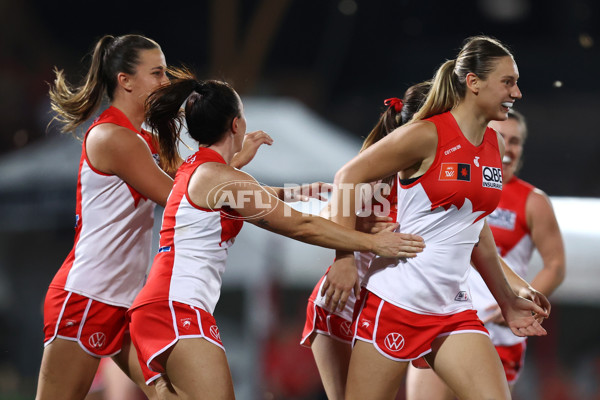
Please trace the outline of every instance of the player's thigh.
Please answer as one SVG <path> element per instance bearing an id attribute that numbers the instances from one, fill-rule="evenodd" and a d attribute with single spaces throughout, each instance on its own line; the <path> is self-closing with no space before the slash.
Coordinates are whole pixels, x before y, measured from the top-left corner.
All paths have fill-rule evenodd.
<path id="1" fill-rule="evenodd" d="M 432 345 L 432 353 L 425 357 L 441 379 L 445 381 L 458 397 L 465 400 L 486 398 L 495 399 L 510 399 L 510 394 L 503 368 L 498 355 L 488 336 L 477 333 L 461 333 L 437 338 Z"/>
<path id="2" fill-rule="evenodd" d="M 429 368 L 416 368 L 411 365 L 408 368 L 406 380 L 406 400 L 453 400 L 455 397 L 454 393 L 448 387 L 445 382 L 440 379 L 433 369 Z"/>
<path id="3" fill-rule="evenodd" d="M 77 342 L 60 338 L 56 338 L 44 348 L 40 370 L 36 400 L 73 399 L 83 399 L 88 392 L 95 375 L 100 359 L 89 354 L 84 351 Z"/>
<path id="4" fill-rule="evenodd" d="M 355 345 L 352 352 L 348 374 L 346 390 L 346 399 L 351 400 L 362 400 L 366 399 L 375 400 L 391 400 L 395 399 L 405 374 L 409 362 L 402 362 L 389 359 L 383 355 L 370 343 L 364 341 L 358 340 Z"/>
<path id="5" fill-rule="evenodd" d="M 321 379 L 329 400 L 344 399 L 346 381 L 352 348 L 350 344 L 339 340 L 334 339 L 329 336 L 317 333 L 311 341 L 311 347 L 321 378 Z"/>
<path id="6" fill-rule="evenodd" d="M 155 400 L 158 398 L 154 386 L 146 384 L 135 348 L 132 343 L 129 334 L 126 334 L 123 341 L 122 351 L 112 358 L 119 368 L 115 368 L 111 366 L 109 378 L 107 376 L 107 382 L 111 382 L 110 387 L 115 394 L 113 399 L 125 399 L 130 398 L 140 390 L 142 390 L 149 400 Z"/>
<path id="7" fill-rule="evenodd" d="M 220 347 L 202 338 L 188 338 L 179 340 L 174 346 L 168 355 L 166 362 L 166 373 L 171 385 L 181 399 L 196 398 L 201 393 L 203 398 L 214 400 L 234 399 L 233 384 L 229 367 L 224 350 Z"/>

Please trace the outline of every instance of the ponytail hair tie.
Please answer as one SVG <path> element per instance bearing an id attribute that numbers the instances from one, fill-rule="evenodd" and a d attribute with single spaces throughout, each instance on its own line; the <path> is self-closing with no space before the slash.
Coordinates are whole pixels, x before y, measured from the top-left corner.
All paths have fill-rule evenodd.
<path id="1" fill-rule="evenodd" d="M 393 107 L 396 113 L 400 113 L 403 107 L 403 103 L 401 99 L 397 98 L 389 98 L 384 101 L 384 105 L 391 107 L 389 108 Z"/>

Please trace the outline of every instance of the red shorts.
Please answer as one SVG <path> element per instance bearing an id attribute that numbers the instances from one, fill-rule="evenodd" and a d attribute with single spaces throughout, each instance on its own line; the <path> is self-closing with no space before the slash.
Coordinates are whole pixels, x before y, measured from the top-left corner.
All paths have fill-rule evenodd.
<path id="1" fill-rule="evenodd" d="M 126 308 L 108 305 L 78 294 L 60 289 L 49 288 L 44 303 L 44 346 L 49 345 L 56 337 L 78 342 L 84 351 L 95 357 L 113 356 L 121 351 L 124 336 L 127 327 Z"/>
<path id="2" fill-rule="evenodd" d="M 301 345 L 309 347 L 311 346 L 310 338 L 313 332 L 319 333 L 340 341 L 350 344 L 353 338 L 352 322 L 328 311 L 309 300 L 307 307 L 307 316 L 302 336 Z"/>
<path id="3" fill-rule="evenodd" d="M 137 353 L 146 383 L 149 384 L 165 373 L 165 366 L 159 363 L 156 358 L 175 344 L 179 339 L 192 338 L 202 338 L 224 349 L 214 317 L 203 309 L 174 301 L 161 301 L 140 306 L 129 311 L 131 337 Z"/>
<path id="4" fill-rule="evenodd" d="M 517 380 L 524 364 L 526 345 L 526 341 L 510 346 L 496 346 L 496 349 L 500 357 L 506 376 L 508 383 L 515 383 Z"/>
<path id="5" fill-rule="evenodd" d="M 431 352 L 431 343 L 438 337 L 454 334 L 471 332 L 489 335 L 487 330 L 478 318 L 475 310 L 469 310 L 449 315 L 426 315 L 414 313 L 398 307 L 383 300 L 373 293 L 367 291 L 357 317 L 354 324 L 355 340 L 361 340 L 372 343 L 379 352 L 386 357 L 396 361 L 408 361 L 417 359 Z"/>

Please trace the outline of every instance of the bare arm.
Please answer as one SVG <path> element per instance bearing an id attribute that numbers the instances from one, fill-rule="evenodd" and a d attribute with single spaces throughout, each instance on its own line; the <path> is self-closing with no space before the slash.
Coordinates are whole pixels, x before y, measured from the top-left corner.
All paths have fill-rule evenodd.
<path id="1" fill-rule="evenodd" d="M 198 168 L 192 177 L 188 190 L 193 201 L 201 207 L 218 208 L 224 204 L 217 204 L 214 199 L 228 199 L 228 205 L 242 215 L 245 220 L 270 231 L 304 242 L 324 247 L 352 251 L 371 251 L 377 254 L 390 257 L 398 256 L 412 257 L 423 249 L 422 240 L 414 235 L 392 233 L 390 229 L 375 235 L 366 234 L 346 228 L 320 217 L 299 213 L 272 195 L 248 174 L 225 165 L 214 163 L 206 163 Z M 230 185 L 224 185 L 223 182 L 236 182 Z M 218 187 L 213 194 L 210 189 Z"/>
<path id="2" fill-rule="evenodd" d="M 505 320 L 515 335 L 522 336 L 545 335 L 546 331 L 541 326 L 532 313 L 536 314 L 543 317 L 547 317 L 547 313 L 544 309 L 532 302 L 516 295 L 509 285 L 505 275 L 500 264 L 492 234 L 486 221 L 482 230 L 479 243 L 475 248 L 472 255 L 472 260 L 492 294 L 501 308 Z"/>
<path id="3" fill-rule="evenodd" d="M 93 128 L 86 140 L 86 152 L 93 167 L 104 173 L 116 175 L 144 196 L 164 207 L 173 184 L 172 178 L 159 168 L 153 158 L 149 148 L 144 140 L 127 129 L 113 124 L 102 124 Z"/>
<path id="4" fill-rule="evenodd" d="M 565 253 L 564 246 L 558 223 L 550 202 L 547 196 L 542 191 L 534 190 L 528 197 L 526 205 L 526 210 L 527 222 L 530 229 L 532 240 L 542 259 L 543 263 L 543 267 L 533 279 L 530 286 L 532 286 L 547 296 L 551 295 L 564 279 L 566 270 L 565 265 Z"/>
<path id="5" fill-rule="evenodd" d="M 546 311 L 550 315 L 551 305 L 546 296 L 542 293 L 533 288 L 530 284 L 511 269 L 502 257 L 498 255 L 499 262 L 510 286 L 515 293 L 519 296 L 532 301 Z M 485 323 L 491 322 L 502 325 L 507 325 L 505 320 L 498 305 L 496 304 L 487 308 L 494 311 L 482 321 Z M 537 320 L 541 323 L 542 318 Z"/>
<path id="6" fill-rule="evenodd" d="M 276 197 L 281 200 L 287 202 L 308 201 L 311 197 L 323 201 L 327 200 L 321 193 L 332 191 L 332 184 L 321 182 L 314 182 L 314 183 L 282 187 L 263 186 L 263 188 Z"/>

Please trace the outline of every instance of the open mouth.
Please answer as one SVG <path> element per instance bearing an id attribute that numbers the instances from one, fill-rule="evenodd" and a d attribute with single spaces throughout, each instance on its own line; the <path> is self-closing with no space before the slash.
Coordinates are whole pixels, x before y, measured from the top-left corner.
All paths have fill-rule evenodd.
<path id="1" fill-rule="evenodd" d="M 506 108 L 507 108 L 507 110 L 512 108 L 513 104 L 512 102 L 504 102 L 500 104 L 502 105 L 502 106 Z"/>
<path id="2" fill-rule="evenodd" d="M 509 164 L 511 163 L 513 159 L 509 156 L 508 155 L 504 155 L 502 161 L 503 164 Z"/>

